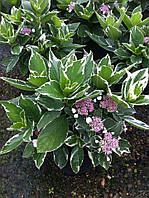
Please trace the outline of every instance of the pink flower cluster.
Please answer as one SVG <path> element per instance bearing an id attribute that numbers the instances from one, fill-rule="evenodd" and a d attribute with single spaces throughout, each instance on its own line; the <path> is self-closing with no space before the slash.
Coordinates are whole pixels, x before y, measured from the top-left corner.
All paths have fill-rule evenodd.
<path id="1" fill-rule="evenodd" d="M 108 132 L 104 134 L 104 139 L 102 140 L 100 140 L 101 147 L 103 152 L 109 155 L 110 154 L 112 153 L 111 149 L 118 148 L 119 147 L 119 143 L 118 139 L 114 138 L 112 138 L 112 134 Z"/>
<path id="2" fill-rule="evenodd" d="M 117 1 L 115 1 L 114 4 L 116 7 L 119 7 L 119 5 Z"/>
<path id="3" fill-rule="evenodd" d="M 109 6 L 108 6 L 104 4 L 100 7 L 100 9 L 103 13 L 104 14 L 109 14 L 110 13 Z"/>
<path id="4" fill-rule="evenodd" d="M 114 102 L 110 97 L 111 96 L 105 95 L 107 96 L 103 96 L 103 100 L 105 100 L 100 102 L 100 107 L 103 108 L 107 109 L 108 112 L 115 112 L 117 109 L 117 103 Z"/>
<path id="5" fill-rule="evenodd" d="M 21 32 L 22 34 L 27 35 L 31 34 L 32 31 L 31 28 L 23 28 Z"/>
<path id="6" fill-rule="evenodd" d="M 71 2 L 68 8 L 68 12 L 72 12 L 73 11 L 75 7 L 75 3 L 73 2 Z"/>
<path id="7" fill-rule="evenodd" d="M 93 102 L 92 104 L 92 99 L 88 98 L 87 100 L 83 100 L 76 103 L 75 105 L 78 111 L 78 114 L 87 116 L 90 111 L 91 113 L 94 109 Z"/>
<path id="8" fill-rule="evenodd" d="M 99 132 L 104 129 L 104 127 L 103 122 L 102 122 L 100 117 L 93 117 L 91 122 L 89 122 L 89 126 L 90 126 L 92 131 Z"/>
<path id="9" fill-rule="evenodd" d="M 149 41 L 149 37 L 144 37 L 144 42 L 146 45 Z"/>

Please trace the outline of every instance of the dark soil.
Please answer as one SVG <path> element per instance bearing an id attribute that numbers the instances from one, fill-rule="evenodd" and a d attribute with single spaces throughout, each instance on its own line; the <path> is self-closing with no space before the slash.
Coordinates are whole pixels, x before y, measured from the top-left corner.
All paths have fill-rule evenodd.
<path id="1" fill-rule="evenodd" d="M 112 167 L 107 171 L 100 167 L 95 168 L 81 176 L 65 176 L 54 163 L 53 160 L 52 155 L 49 154 L 40 170 L 37 170 L 32 159 L 23 159 L 22 156 L 23 149 L 25 145 L 20 146 L 19 148 L 5 155 L 0 156 L 0 198 L 74 198 L 145 198 L 149 198 L 149 135 L 148 131 L 144 131 L 128 126 L 128 131 L 122 135 L 124 138 L 128 139 L 131 144 L 131 154 L 125 154 L 120 158 L 114 155 Z M 6 131 L 10 124 L 2 107 L 0 105 L 0 149 L 8 139 L 13 136 L 15 132 Z M 0 99 L 9 99 L 18 95 L 20 91 L 13 88 L 0 79 Z M 149 106 L 145 107 L 137 107 L 137 111 L 136 118 L 137 118 L 149 124 Z M 0 66 L 0 76 L 9 76 L 16 78 L 15 70 L 9 74 L 5 74 L 4 67 Z M 0 57 L 8 55 L 9 48 L 0 46 Z"/>

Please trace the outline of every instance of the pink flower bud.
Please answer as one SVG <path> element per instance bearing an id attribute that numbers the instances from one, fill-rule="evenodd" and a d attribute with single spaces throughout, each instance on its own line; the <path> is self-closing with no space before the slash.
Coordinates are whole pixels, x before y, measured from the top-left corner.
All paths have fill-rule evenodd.
<path id="1" fill-rule="evenodd" d="M 35 139 L 31 142 L 33 142 L 33 145 L 36 149 L 37 145 L 37 139 Z"/>
<path id="2" fill-rule="evenodd" d="M 31 34 L 32 31 L 31 28 L 23 28 L 21 32 L 22 34 L 27 35 Z"/>

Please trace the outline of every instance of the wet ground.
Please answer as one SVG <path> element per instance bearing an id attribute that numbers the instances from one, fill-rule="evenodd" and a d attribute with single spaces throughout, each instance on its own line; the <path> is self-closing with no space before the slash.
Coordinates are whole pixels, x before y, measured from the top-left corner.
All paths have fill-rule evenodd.
<path id="1" fill-rule="evenodd" d="M 65 176 L 54 163 L 51 155 L 48 155 L 44 164 L 39 171 L 36 168 L 32 159 L 23 159 L 22 156 L 23 149 L 25 145 L 20 146 L 19 149 L 15 150 L 8 154 L 0 156 L 0 198 L 74 198 L 139 198 L 149 198 L 149 132 L 128 127 L 128 132 L 122 135 L 131 142 L 131 154 L 125 154 L 120 158 L 114 155 L 113 166 L 107 171 L 106 171 L 100 167 L 93 169 L 85 174 L 80 176 Z M 0 149 L 8 139 L 13 136 L 15 132 L 6 131 L 10 124 L 2 107 L 0 105 Z M 11 87 L 6 83 L 0 80 L 0 99 L 9 99 L 18 95 L 20 91 Z M 136 117 L 149 124 L 149 106 L 147 107 L 137 107 L 138 113 Z M 0 46 L 0 60 L 9 53 L 9 48 Z M 5 74 L 4 67 L 0 66 L 0 76 L 9 76 L 16 77 L 15 70 L 9 74 Z"/>

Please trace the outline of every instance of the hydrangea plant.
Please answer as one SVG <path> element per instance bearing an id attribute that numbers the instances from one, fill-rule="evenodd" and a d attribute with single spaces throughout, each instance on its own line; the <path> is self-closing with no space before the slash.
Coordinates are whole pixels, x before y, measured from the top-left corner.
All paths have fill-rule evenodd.
<path id="1" fill-rule="evenodd" d="M 37 168 L 41 167 L 48 152 L 53 152 L 54 160 L 59 169 L 65 167 L 69 162 L 74 173 L 78 173 L 83 162 L 84 158 L 84 151 L 86 150 L 91 161 L 94 167 L 100 165 L 107 170 L 111 166 L 112 160 L 112 154 L 115 153 L 120 156 L 125 152 L 130 153 L 129 149 L 130 145 L 127 140 L 121 138 L 121 133 L 127 131 L 125 122 L 144 130 L 149 130 L 149 126 L 141 121 L 132 116 L 135 112 L 134 105 L 145 105 L 149 104 L 149 95 L 141 95 L 148 83 L 148 69 L 142 69 L 132 73 L 129 71 L 134 65 L 116 72 L 111 62 L 109 54 L 102 58 L 98 64 L 93 60 L 93 54 L 85 52 L 82 58 L 78 59 L 74 51 L 59 60 L 50 49 L 49 54 L 49 59 L 47 60 L 38 53 L 35 49 L 31 49 L 31 55 L 29 61 L 29 78 L 25 81 L 3 77 L 0 78 L 17 88 L 33 92 L 33 95 L 22 95 L 14 99 L 7 101 L 0 101 L 12 123 L 9 129 L 17 131 L 17 134 L 7 141 L 1 150 L 0 154 L 5 154 L 18 147 L 21 143 L 25 142 L 26 146 L 22 157 L 33 157 Z M 121 91 L 117 92 L 112 91 L 114 86 L 125 74 L 127 77 L 122 84 Z"/>
<path id="2" fill-rule="evenodd" d="M 52 47 L 56 54 L 60 57 L 64 56 L 69 53 L 72 49 L 76 49 L 84 46 L 73 42 L 73 37 L 80 23 L 73 23 L 66 25 L 65 21 L 58 17 L 59 10 L 50 10 L 51 6 L 51 0 L 37 0 L 33 1 L 23 0 L 19 8 L 13 6 L 10 13 L 8 14 L 1 12 L 2 18 L 1 16 L 0 31 L 0 44 L 9 44 L 11 47 L 11 54 L 3 60 L 3 65 L 7 66 L 6 72 L 8 72 L 13 69 L 18 62 L 21 72 L 25 75 L 28 71 L 28 61 L 30 56 L 30 52 L 29 50 L 30 46 L 34 46 L 38 51 L 41 54 L 46 58 L 48 58 L 48 53 L 49 47 Z"/>

